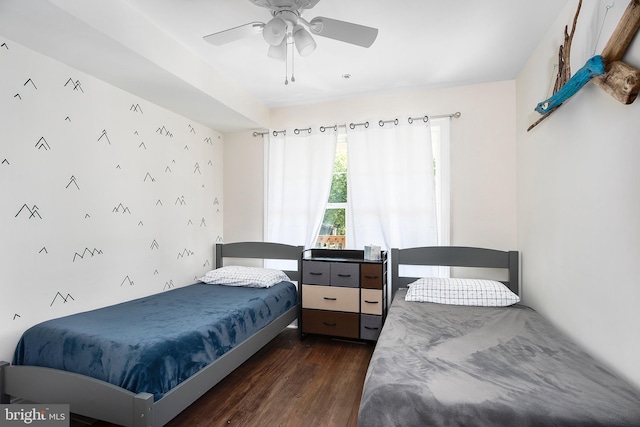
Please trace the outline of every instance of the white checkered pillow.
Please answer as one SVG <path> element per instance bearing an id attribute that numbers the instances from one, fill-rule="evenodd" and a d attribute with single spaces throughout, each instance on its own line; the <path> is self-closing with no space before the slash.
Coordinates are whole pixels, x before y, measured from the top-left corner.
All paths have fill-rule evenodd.
<path id="1" fill-rule="evenodd" d="M 519 297 L 500 282 L 490 280 L 445 278 L 422 278 L 410 284 L 405 299 L 406 301 L 425 302 L 430 302 L 444 304 L 471 306 L 502 307 L 511 305 L 520 301 Z"/>
<path id="2" fill-rule="evenodd" d="M 280 282 L 290 280 L 286 274 L 280 270 L 253 267 L 237 266 L 225 266 L 208 272 L 199 280 L 208 284 L 216 284 L 230 286 L 257 287 L 264 288 L 268 288 Z"/>

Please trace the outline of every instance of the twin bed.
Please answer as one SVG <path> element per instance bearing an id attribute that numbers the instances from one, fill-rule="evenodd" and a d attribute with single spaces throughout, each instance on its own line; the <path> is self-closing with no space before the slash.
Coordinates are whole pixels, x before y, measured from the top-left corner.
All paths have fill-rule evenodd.
<path id="1" fill-rule="evenodd" d="M 302 247 L 259 242 L 216 244 L 216 274 L 204 276 L 206 283 L 199 283 L 108 307 L 44 322 L 26 331 L 16 349 L 13 364 L 0 363 L 0 403 L 10 403 L 12 396 L 32 402 L 70 404 L 71 411 L 77 414 L 125 426 L 161 426 L 168 422 L 251 356 L 299 317 L 299 299 L 295 285 L 290 282 L 300 280 Z M 227 258 L 296 260 L 297 269 L 265 277 L 261 270 L 218 269 Z M 226 281 L 226 285 L 214 284 Z"/>
<path id="2" fill-rule="evenodd" d="M 465 305 L 460 295 L 439 288 L 421 301 L 445 298 L 441 303 L 405 301 L 407 294 L 425 296 L 415 289 L 417 277 L 404 277 L 399 273 L 402 265 L 433 265 L 499 268 L 508 270 L 507 288 L 514 294 L 518 293 L 518 253 L 472 248 L 428 247 L 399 250 L 392 249 L 392 284 L 395 295 L 368 369 L 360 405 L 358 423 L 360 427 L 397 426 L 640 426 L 640 393 L 582 350 L 532 309 L 517 302 L 517 295 L 511 295 L 511 300 L 497 307 L 491 301 L 470 299 L 472 305 Z"/>
<path id="3" fill-rule="evenodd" d="M 430 247 L 391 250 L 391 267 L 394 298 L 368 368 L 357 421 L 360 427 L 446 425 L 473 426 L 640 426 L 640 393 L 596 361 L 531 309 L 518 302 L 518 253 L 475 248 Z M 263 288 L 198 283 L 118 305 L 45 322 L 25 332 L 17 348 L 13 364 L 0 362 L 0 403 L 10 403 L 13 396 L 33 402 L 70 404 L 73 413 L 125 426 L 163 426 L 282 331 L 299 316 L 299 296 L 291 281 L 300 281 L 302 247 L 254 242 L 216 245 L 216 273 L 226 258 L 295 259 L 298 269 L 284 272 L 290 280 L 270 279 L 276 283 Z M 405 266 L 430 265 L 504 269 L 509 273 L 504 288 L 478 291 L 478 284 L 415 282 L 419 278 L 402 276 L 401 269 Z M 206 282 L 234 281 L 238 278 L 227 273 L 221 277 L 205 276 Z M 440 303 L 405 301 L 407 294 L 421 301 L 444 298 Z M 458 285 L 464 294 L 451 292 Z"/>

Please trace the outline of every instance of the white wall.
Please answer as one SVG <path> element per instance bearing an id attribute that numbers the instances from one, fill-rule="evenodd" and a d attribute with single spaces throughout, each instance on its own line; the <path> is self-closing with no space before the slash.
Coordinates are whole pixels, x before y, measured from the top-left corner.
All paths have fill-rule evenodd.
<path id="1" fill-rule="evenodd" d="M 263 241 L 264 181 L 264 149 L 261 137 L 253 137 L 251 132 L 225 134 L 224 151 L 224 217 L 224 242 L 253 241 Z"/>
<path id="2" fill-rule="evenodd" d="M 214 241 L 222 239 L 222 135 L 212 130 L 141 99 L 0 36 L 0 68 L 2 72 L 0 83 L 0 256 L 2 264 L 0 271 L 0 360 L 11 360 L 15 346 L 21 333 L 34 324 L 44 320 L 119 302 L 189 284 L 212 266 Z"/>
<path id="3" fill-rule="evenodd" d="M 516 244 L 515 119 L 515 81 L 445 89 L 426 90 L 344 100 L 328 103 L 273 109 L 271 115 L 271 129 L 282 129 L 288 127 L 303 127 L 313 124 L 332 125 L 372 119 L 376 120 L 393 118 L 399 115 L 435 115 L 462 112 L 460 119 L 452 119 L 451 144 L 452 179 L 451 244 L 490 247 L 501 249 L 514 249 Z M 264 170 L 263 166 L 264 158 L 262 139 L 246 133 L 225 136 L 225 217 L 224 234 L 226 242 L 245 239 L 258 240 L 263 239 Z"/>
<path id="4" fill-rule="evenodd" d="M 590 83 L 532 131 L 526 132 L 527 127 L 540 116 L 532 111 L 537 103 L 545 99 L 556 72 L 553 66 L 562 37 L 564 26 L 571 23 L 577 6 L 577 0 L 569 4 L 525 66 L 517 80 L 518 247 L 522 254 L 523 299 L 572 336 L 594 355 L 607 363 L 616 371 L 640 387 L 640 309 L 640 167 L 640 142 L 639 137 L 640 102 L 625 106 L 594 85 Z M 606 19 L 601 41 L 595 46 L 607 2 L 584 2 L 573 43 L 571 66 L 574 72 L 595 52 L 600 53 L 628 2 L 617 2 Z M 624 60 L 640 69 L 640 44 L 637 35 Z"/>

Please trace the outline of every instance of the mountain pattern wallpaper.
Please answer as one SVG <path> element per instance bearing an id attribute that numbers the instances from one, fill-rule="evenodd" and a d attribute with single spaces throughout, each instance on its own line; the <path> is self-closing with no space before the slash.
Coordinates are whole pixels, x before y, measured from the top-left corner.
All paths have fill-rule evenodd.
<path id="1" fill-rule="evenodd" d="M 10 361 L 16 344 L 23 331 L 40 321 L 121 302 L 193 283 L 213 266 L 215 242 L 222 242 L 222 134 L 4 38 L 0 35 L 0 263 L 0 360 Z"/>

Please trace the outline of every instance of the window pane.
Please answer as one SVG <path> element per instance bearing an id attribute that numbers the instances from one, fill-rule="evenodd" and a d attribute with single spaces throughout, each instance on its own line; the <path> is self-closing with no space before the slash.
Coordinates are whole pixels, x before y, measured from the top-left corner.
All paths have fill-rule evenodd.
<path id="1" fill-rule="evenodd" d="M 346 203 L 347 199 L 347 157 L 346 142 L 339 142 L 336 148 L 336 152 L 334 164 L 334 170 L 332 180 L 332 184 L 328 202 L 331 203 Z"/>
<path id="2" fill-rule="evenodd" d="M 327 208 L 318 238 L 316 246 L 321 248 L 338 249 L 343 249 L 345 246 L 345 208 Z"/>

